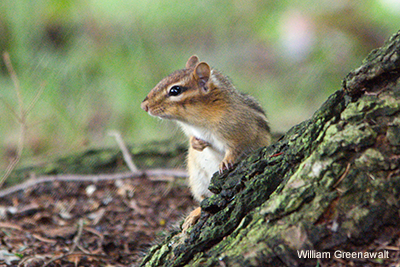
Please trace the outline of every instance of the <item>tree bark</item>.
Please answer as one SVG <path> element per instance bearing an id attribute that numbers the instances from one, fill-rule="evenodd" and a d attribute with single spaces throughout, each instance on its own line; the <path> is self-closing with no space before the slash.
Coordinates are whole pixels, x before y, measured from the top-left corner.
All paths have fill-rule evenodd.
<path id="1" fill-rule="evenodd" d="M 310 119 L 294 127 L 279 141 L 268 147 L 261 149 L 240 163 L 232 170 L 221 175 L 215 174 L 209 189 L 215 194 L 201 203 L 202 215 L 197 224 L 186 233 L 174 231 L 161 243 L 152 247 L 142 262 L 142 266 L 316 266 L 324 259 L 299 257 L 299 251 L 333 252 L 338 249 L 343 250 L 364 251 L 367 245 L 381 239 L 390 240 L 399 233 L 400 179 L 399 171 L 400 151 L 400 32 L 391 37 L 384 46 L 371 52 L 359 68 L 349 73 L 344 80 L 342 89 L 334 93 Z"/>

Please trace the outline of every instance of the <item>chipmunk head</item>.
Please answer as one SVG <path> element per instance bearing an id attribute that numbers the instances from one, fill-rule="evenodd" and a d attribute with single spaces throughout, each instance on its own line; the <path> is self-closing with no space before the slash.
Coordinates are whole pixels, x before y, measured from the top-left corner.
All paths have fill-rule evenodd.
<path id="1" fill-rule="evenodd" d="M 198 116 L 204 108 L 204 99 L 210 91 L 212 86 L 210 82 L 211 70 L 210 66 L 204 62 L 199 62 L 199 58 L 196 56 L 191 56 L 187 62 L 185 68 L 174 72 L 162 80 L 154 87 L 143 101 L 141 105 L 141 108 L 153 116 L 161 118 L 178 120 L 183 121 L 188 121 L 189 117 Z"/>

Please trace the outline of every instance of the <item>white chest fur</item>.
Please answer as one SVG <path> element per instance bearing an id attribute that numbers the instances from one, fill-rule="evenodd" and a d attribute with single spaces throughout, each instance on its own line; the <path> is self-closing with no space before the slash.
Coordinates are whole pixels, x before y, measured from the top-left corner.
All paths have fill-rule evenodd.
<path id="1" fill-rule="evenodd" d="M 184 131 L 189 136 L 194 136 L 209 143 L 211 146 L 207 147 L 202 151 L 198 151 L 190 147 L 189 150 L 188 160 L 189 182 L 190 187 L 194 197 L 200 201 L 205 197 L 208 197 L 212 195 L 208 188 L 212 175 L 219 170 L 219 166 L 225 155 L 226 145 L 217 137 L 209 131 L 182 123 L 180 124 Z"/>
<path id="2" fill-rule="evenodd" d="M 211 148 L 218 152 L 222 154 L 225 154 L 226 149 L 226 145 L 214 134 L 210 131 L 206 129 L 190 125 L 180 122 L 179 123 L 179 124 L 185 133 L 186 135 L 191 136 L 197 137 L 197 138 L 205 141 L 211 144 Z"/>

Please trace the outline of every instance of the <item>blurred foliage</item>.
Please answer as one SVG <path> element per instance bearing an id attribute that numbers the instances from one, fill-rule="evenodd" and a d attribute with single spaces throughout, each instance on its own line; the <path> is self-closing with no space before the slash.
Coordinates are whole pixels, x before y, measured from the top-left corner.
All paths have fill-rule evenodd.
<path id="1" fill-rule="evenodd" d="M 400 8 L 396 1 L 384 0 L 293 1 L 231 0 L 180 1 L 118 0 L 38 0 L 32 1 L 2 0 L 0 4 L 0 52 L 8 51 L 20 82 L 23 99 L 29 103 L 40 87 L 44 85 L 44 91 L 29 114 L 22 162 L 26 163 L 32 159 L 45 161 L 49 156 L 68 153 L 95 147 L 115 146 L 114 140 L 106 134 L 108 130 L 119 130 L 129 144 L 158 139 L 183 138 L 175 126 L 148 116 L 140 107 L 141 101 L 157 82 L 175 69 L 182 68 L 190 55 L 195 54 L 231 77 L 238 88 L 255 96 L 267 110 L 273 131 L 283 131 L 309 117 L 333 91 L 339 89 L 341 79 L 365 57 L 369 51 L 383 44 L 384 40 L 399 29 L 400 21 Z M 18 144 L 19 128 L 18 122 L 8 107 L 18 108 L 18 100 L 5 64 L 0 62 L 0 169 L 4 168 L 15 155 Z"/>

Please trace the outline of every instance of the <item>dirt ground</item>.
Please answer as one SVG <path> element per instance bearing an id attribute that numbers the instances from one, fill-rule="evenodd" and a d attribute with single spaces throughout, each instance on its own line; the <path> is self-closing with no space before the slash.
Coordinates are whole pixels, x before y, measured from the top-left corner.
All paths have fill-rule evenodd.
<path id="1" fill-rule="evenodd" d="M 184 178 L 157 175 L 157 176 L 111 179 L 93 182 L 87 181 L 57 181 L 38 184 L 0 198 L 0 267 L 17 266 L 27 267 L 40 266 L 56 267 L 60 266 L 71 267 L 103 266 L 107 267 L 138 266 L 150 246 L 160 241 L 173 229 L 177 230 L 185 215 L 198 205 L 192 198 Z M 399 266 L 400 250 L 400 234 L 397 228 L 388 228 L 382 234 L 382 238 L 360 248 L 355 243 L 338 249 L 345 251 L 376 251 L 384 249 L 389 251 L 389 258 L 382 262 L 373 260 L 369 262 L 333 258 L 321 261 L 321 266 Z"/>
<path id="2" fill-rule="evenodd" d="M 168 231 L 174 228 L 178 229 L 180 221 L 197 205 L 192 198 L 183 178 L 157 176 L 159 177 L 143 177 L 111 180 L 96 182 L 61 182 L 43 183 L 6 196 L 0 199 L 0 266 L 108 266 L 137 266 L 140 262 L 141 258 L 151 245 L 166 235 Z"/>

